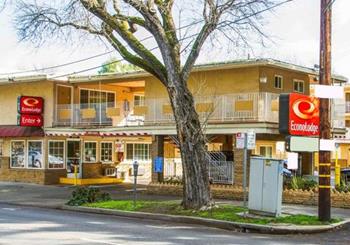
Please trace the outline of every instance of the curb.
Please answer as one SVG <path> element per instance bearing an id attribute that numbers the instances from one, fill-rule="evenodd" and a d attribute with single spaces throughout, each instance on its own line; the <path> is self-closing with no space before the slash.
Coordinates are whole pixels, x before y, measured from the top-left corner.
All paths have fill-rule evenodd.
<path id="1" fill-rule="evenodd" d="M 323 232 L 330 231 L 341 228 L 344 224 L 350 223 L 350 219 L 337 223 L 328 225 L 310 226 L 284 225 L 263 225 L 244 223 L 227 221 L 215 220 L 212 219 L 184 216 L 139 212 L 126 211 L 114 210 L 99 208 L 93 208 L 77 206 L 72 206 L 64 205 L 59 209 L 78 212 L 111 215 L 122 217 L 143 219 L 163 221 L 190 224 L 201 225 L 213 228 L 217 228 L 222 229 L 240 232 L 248 232 L 270 234 L 308 234 L 319 233 Z"/>

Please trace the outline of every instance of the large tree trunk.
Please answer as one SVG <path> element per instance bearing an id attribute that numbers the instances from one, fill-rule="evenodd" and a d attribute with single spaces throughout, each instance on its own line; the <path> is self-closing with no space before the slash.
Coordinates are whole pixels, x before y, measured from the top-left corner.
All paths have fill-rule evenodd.
<path id="1" fill-rule="evenodd" d="M 205 140 L 197 112 L 195 110 L 193 96 L 186 86 L 185 87 L 186 82 L 179 82 L 176 87 L 168 87 L 169 96 L 173 108 L 176 124 L 180 147 L 183 170 L 183 178 L 184 182 L 183 189 L 183 206 L 187 209 L 198 209 L 210 206 L 211 202 L 210 188 L 209 184 L 208 167 L 209 160 L 206 156 L 205 144 Z"/>

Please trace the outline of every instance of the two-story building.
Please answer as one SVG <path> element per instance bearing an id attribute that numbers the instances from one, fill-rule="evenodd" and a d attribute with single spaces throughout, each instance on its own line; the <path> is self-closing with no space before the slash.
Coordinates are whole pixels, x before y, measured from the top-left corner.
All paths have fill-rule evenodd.
<path id="1" fill-rule="evenodd" d="M 74 176 L 74 163 L 78 166 L 76 175 L 79 179 L 96 180 L 100 179 L 112 183 L 117 177 L 128 181 L 132 176 L 132 164 L 135 160 L 139 162 L 139 179 L 146 182 L 156 180 L 157 176 L 152 171 L 152 161 L 157 157 L 164 157 L 164 175 L 169 176 L 182 175 L 182 170 L 173 115 L 165 87 L 155 78 L 142 70 L 121 74 L 109 74 L 85 76 L 72 76 L 65 79 L 52 79 L 46 75 L 0 78 L 0 152 L 2 160 L 0 170 L 0 180 L 33 182 L 49 184 L 58 183 L 70 183 Z M 310 83 L 317 81 L 317 71 L 312 69 L 270 59 L 258 59 L 200 65 L 195 67 L 189 79 L 189 86 L 194 95 L 196 109 L 203 123 L 203 127 L 208 140 L 207 149 L 218 162 L 224 161 L 230 163 L 228 182 L 240 184 L 242 176 L 242 162 L 241 151 L 235 148 L 235 135 L 240 132 L 255 131 L 257 140 L 255 149 L 251 153 L 271 157 L 284 158 L 286 153 L 276 146 L 284 141 L 284 136 L 278 133 L 278 99 L 280 93 L 310 93 Z M 36 96 L 44 98 L 44 126 L 40 128 L 21 127 L 17 125 L 17 100 L 18 96 Z M 301 155 L 301 166 L 303 174 L 312 174 L 314 170 L 315 155 L 305 153 Z M 346 82 L 346 78 L 334 75 L 334 81 Z M 343 135 L 345 130 L 341 129 L 336 132 Z"/>

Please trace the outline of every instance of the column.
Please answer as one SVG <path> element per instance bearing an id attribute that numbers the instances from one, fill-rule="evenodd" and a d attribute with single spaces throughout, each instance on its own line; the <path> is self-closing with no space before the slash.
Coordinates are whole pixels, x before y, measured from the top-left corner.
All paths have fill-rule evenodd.
<path id="1" fill-rule="evenodd" d="M 161 173 L 156 173 L 154 170 L 155 163 L 155 159 L 158 157 L 162 157 L 163 159 L 164 160 L 164 137 L 163 135 L 154 135 L 156 136 L 152 136 L 151 152 L 152 164 L 152 176 L 151 178 L 152 182 L 162 182 L 164 179 L 164 162 L 163 160 L 163 172 Z"/>

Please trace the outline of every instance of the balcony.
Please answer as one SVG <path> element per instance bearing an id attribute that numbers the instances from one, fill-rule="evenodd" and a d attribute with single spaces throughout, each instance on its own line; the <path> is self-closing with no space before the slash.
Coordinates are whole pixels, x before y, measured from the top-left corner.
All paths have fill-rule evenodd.
<path id="1" fill-rule="evenodd" d="M 199 96 L 195 97 L 195 104 L 196 110 L 202 122 L 215 123 L 231 123 L 254 122 L 267 122 L 278 123 L 278 102 L 279 94 L 267 93 L 247 93 L 241 94 L 229 94 L 214 96 Z M 162 124 L 174 124 L 174 118 L 168 97 L 166 98 L 156 98 L 152 99 L 146 98 L 146 103 L 147 114 L 145 114 L 145 124 L 149 125 Z"/>
<path id="2" fill-rule="evenodd" d="M 144 104 L 136 106 L 132 106 L 129 111 L 129 105 L 125 105 L 122 101 L 112 105 L 103 104 L 99 103 L 93 104 L 56 105 L 55 126 L 62 127 L 117 127 L 130 126 L 153 125 L 163 125 L 174 124 L 174 118 L 171 106 L 168 98 L 146 98 Z M 245 93 L 243 94 L 229 94 L 214 96 L 195 96 L 195 103 L 196 110 L 202 122 L 213 123 L 231 123 L 254 122 L 267 122 L 278 123 L 278 102 L 279 94 L 267 93 Z"/>
<path id="3" fill-rule="evenodd" d="M 350 101 L 346 101 L 345 104 L 345 111 L 346 113 L 350 113 Z"/>
<path id="4" fill-rule="evenodd" d="M 56 113 L 54 122 L 54 126 L 61 127 L 74 127 L 78 128 L 101 127 L 113 127 L 132 126 L 136 126 L 143 125 L 144 121 L 144 116 L 135 115 L 133 112 L 128 110 L 129 106 L 124 104 L 121 102 L 114 104 L 101 103 L 87 104 L 70 104 L 56 105 Z"/>

